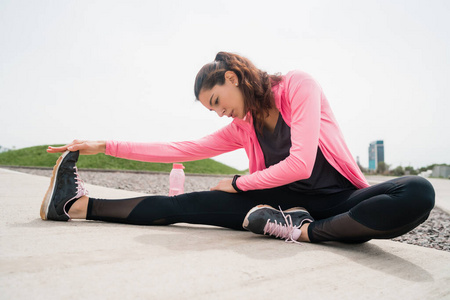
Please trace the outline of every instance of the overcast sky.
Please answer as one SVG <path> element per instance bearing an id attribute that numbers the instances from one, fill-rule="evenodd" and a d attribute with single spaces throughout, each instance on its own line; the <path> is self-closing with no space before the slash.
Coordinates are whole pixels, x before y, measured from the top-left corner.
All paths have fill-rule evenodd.
<path id="1" fill-rule="evenodd" d="M 0 145 L 9 148 L 69 142 L 73 139 L 109 139 L 139 141 L 179 141 L 199 138 L 229 123 L 231 119 L 221 118 L 194 101 L 193 84 L 197 71 L 206 63 L 212 61 L 219 50 L 238 53 L 251 59 L 259 68 L 271 73 L 300 69 L 309 73 L 320 83 L 331 105 L 354 157 L 359 156 L 362 165 L 368 166 L 368 146 L 371 141 L 381 139 L 385 142 L 385 161 L 395 167 L 399 165 L 420 167 L 435 163 L 450 163 L 450 98 L 450 1 L 260 1 L 113 1 L 39 1 L 1 0 L 0 5 Z M 240 169 L 245 169 L 249 166 L 244 151 L 240 150 L 215 159 Z"/>

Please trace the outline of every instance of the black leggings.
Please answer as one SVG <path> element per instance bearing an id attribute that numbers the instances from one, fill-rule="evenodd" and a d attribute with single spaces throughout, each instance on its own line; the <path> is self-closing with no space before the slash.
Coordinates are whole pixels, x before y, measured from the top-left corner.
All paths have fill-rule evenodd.
<path id="1" fill-rule="evenodd" d="M 434 205 L 435 194 L 432 185 L 425 179 L 415 176 L 404 176 L 360 190 L 348 190 L 333 194 L 311 195 L 293 191 L 286 186 L 270 189 L 250 191 L 236 194 L 217 191 L 210 191 L 187 193 L 173 197 L 163 196 L 149 196 L 125 199 L 110 200 L 90 198 L 88 206 L 87 219 L 142 225 L 167 225 L 180 222 L 198 224 L 214 225 L 233 229 L 242 230 L 242 223 L 245 216 L 252 207 L 261 204 L 267 204 L 284 210 L 294 207 L 303 207 L 308 210 L 315 221 L 311 223 L 308 229 L 309 239 L 313 242 L 327 241 L 364 242 L 374 238 L 381 239 L 392 238 L 406 233 L 425 221 Z"/>

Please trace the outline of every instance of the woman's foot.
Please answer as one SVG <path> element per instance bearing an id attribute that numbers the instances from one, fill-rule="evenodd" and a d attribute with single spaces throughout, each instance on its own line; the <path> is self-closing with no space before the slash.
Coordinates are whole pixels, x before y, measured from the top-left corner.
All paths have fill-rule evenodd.
<path id="1" fill-rule="evenodd" d="M 302 237 L 302 230 L 299 228 L 307 229 L 308 222 L 313 222 L 314 220 L 304 208 L 292 208 L 283 212 L 268 205 L 258 205 L 250 210 L 244 219 L 243 228 L 258 234 L 263 234 L 273 236 L 277 238 L 285 239 L 287 241 L 309 241 L 308 237 L 304 234 Z"/>
<path id="2" fill-rule="evenodd" d="M 50 185 L 41 205 L 40 215 L 43 220 L 49 220 L 68 221 L 70 218 L 65 206 L 70 202 L 74 201 L 88 194 L 87 190 L 85 189 L 83 181 L 80 179 L 76 165 L 79 155 L 78 151 L 74 152 L 66 151 L 59 158 L 53 169 Z M 74 206 L 77 203 L 73 203 Z"/>

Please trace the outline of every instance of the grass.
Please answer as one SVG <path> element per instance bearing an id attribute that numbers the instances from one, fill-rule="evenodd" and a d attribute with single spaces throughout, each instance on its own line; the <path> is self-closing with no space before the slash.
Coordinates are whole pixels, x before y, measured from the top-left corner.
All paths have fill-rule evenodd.
<path id="1" fill-rule="evenodd" d="M 98 169 L 121 170 L 155 171 L 160 172 L 170 172 L 172 168 L 172 164 L 164 163 L 152 163 L 128 160 L 109 156 L 101 154 L 95 155 L 81 155 L 78 161 L 77 165 L 79 169 Z M 47 146 L 43 145 L 8 151 L 0 154 L 0 165 L 17 166 L 53 167 L 60 154 L 50 154 L 46 152 Z M 203 160 L 188 162 L 183 162 L 186 173 L 209 174 L 243 174 L 247 171 L 240 171 L 211 159 L 205 159 Z"/>

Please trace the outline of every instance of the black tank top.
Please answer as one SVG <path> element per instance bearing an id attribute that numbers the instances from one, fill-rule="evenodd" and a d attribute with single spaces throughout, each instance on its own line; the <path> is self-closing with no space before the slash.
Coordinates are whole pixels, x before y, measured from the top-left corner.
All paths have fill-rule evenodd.
<path id="1" fill-rule="evenodd" d="M 351 182 L 342 175 L 333 167 L 328 162 L 318 146 L 316 158 L 311 176 L 309 178 L 297 181 L 289 184 L 290 189 L 304 193 L 313 194 L 329 194 L 345 190 L 356 189 Z M 261 134 L 256 130 L 257 137 L 264 155 L 265 163 L 266 167 L 276 164 L 289 156 L 289 151 L 291 147 L 291 140 L 290 127 L 285 123 L 280 112 L 277 123 L 273 132 L 264 127 Z"/>

